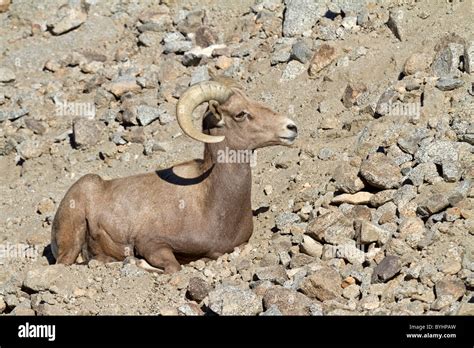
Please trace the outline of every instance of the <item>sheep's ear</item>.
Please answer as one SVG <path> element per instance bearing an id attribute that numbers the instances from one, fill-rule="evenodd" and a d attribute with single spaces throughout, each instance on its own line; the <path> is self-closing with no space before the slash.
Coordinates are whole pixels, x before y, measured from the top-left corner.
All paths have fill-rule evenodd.
<path id="1" fill-rule="evenodd" d="M 214 116 L 216 121 L 217 121 L 215 125 L 215 126 L 220 127 L 222 127 L 224 124 L 224 118 L 222 112 L 222 111 L 218 102 L 214 100 L 210 100 L 212 101 L 209 101 L 209 109 Z"/>

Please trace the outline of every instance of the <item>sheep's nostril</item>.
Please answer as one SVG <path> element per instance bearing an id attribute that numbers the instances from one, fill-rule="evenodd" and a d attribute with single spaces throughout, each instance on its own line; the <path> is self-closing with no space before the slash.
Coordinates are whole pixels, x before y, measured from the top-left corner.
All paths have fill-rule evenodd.
<path id="1" fill-rule="evenodd" d="M 288 124 L 287 127 L 288 129 L 296 133 L 297 133 L 297 126 L 293 124 Z"/>

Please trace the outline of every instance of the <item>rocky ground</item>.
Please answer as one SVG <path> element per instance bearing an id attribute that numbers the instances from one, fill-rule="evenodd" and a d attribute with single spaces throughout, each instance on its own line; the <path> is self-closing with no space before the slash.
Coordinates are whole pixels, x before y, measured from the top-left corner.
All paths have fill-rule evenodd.
<path id="1" fill-rule="evenodd" d="M 474 284 L 474 38 L 472 1 L 387 1 L 299 0 L 181 1 L 54 1 L 0 0 L 0 313 L 12 315 L 88 314 L 261 315 L 421 315 L 474 314 L 473 292 Z M 52 217 L 67 188 L 85 173 L 96 173 L 108 179 L 144 172 L 200 156 L 203 146 L 182 135 L 175 119 L 174 109 L 179 96 L 190 85 L 207 79 L 213 73 L 229 76 L 243 86 L 249 95 L 294 118 L 302 134 L 294 148 L 277 147 L 259 150 L 253 180 L 254 234 L 246 246 L 212 261 L 195 261 L 173 275 L 146 273 L 132 262 L 65 266 L 49 265 L 48 252 Z"/>

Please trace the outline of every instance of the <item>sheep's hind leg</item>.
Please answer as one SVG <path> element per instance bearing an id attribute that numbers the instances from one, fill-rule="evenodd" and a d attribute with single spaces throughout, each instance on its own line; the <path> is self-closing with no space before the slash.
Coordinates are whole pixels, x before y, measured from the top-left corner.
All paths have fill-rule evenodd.
<path id="1" fill-rule="evenodd" d="M 141 252 L 142 256 L 146 259 L 136 264 L 147 271 L 157 271 L 157 268 L 163 269 L 165 273 L 170 274 L 179 271 L 181 267 L 174 254 L 172 250 L 169 246 L 162 244 L 157 245 L 152 243 L 147 245 L 146 249 Z"/>

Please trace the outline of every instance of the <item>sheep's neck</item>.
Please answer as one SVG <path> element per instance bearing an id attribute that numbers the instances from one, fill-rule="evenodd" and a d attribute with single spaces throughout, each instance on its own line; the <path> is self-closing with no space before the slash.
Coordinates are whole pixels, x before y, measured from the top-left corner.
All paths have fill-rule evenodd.
<path id="1" fill-rule="evenodd" d="M 209 188 L 208 192 L 210 201 L 215 203 L 225 209 L 225 206 L 230 205 L 235 211 L 235 207 L 240 207 L 245 210 L 251 210 L 251 163 L 247 159 L 243 157 L 242 153 L 228 148 L 225 139 L 222 143 L 205 144 L 203 164 L 203 171 L 211 170 L 209 177 Z"/>

